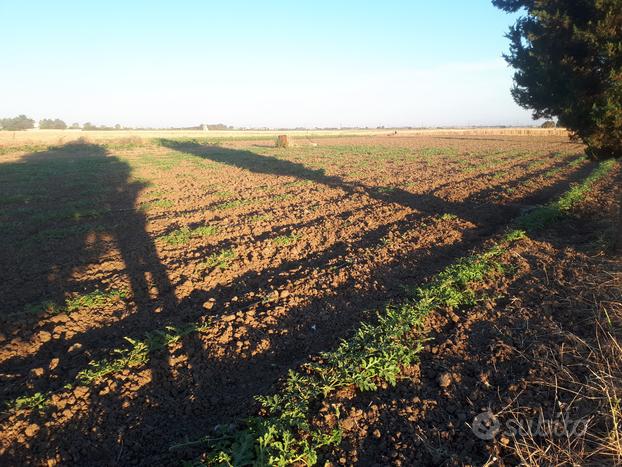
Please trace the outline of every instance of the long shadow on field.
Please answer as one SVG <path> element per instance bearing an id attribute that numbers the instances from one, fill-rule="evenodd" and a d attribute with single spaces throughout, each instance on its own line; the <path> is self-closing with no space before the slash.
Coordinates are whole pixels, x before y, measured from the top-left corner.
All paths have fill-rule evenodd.
<path id="1" fill-rule="evenodd" d="M 350 249 L 364 248 L 374 244 L 394 226 L 402 233 L 415 228 L 425 215 L 452 212 L 460 217 L 471 219 L 479 227 L 441 245 L 434 241 L 404 255 L 398 264 L 391 264 L 370 273 L 369 283 L 365 288 L 355 289 L 356 281 L 352 276 L 297 305 L 279 301 L 270 306 L 288 306 L 286 314 L 276 319 L 260 304 L 240 304 L 239 312 L 245 320 L 243 325 L 239 320 L 223 330 L 223 335 L 210 338 L 207 343 L 194 333 L 183 339 L 182 346 L 171 354 L 167 351 L 155 352 L 140 375 L 121 374 L 101 381 L 75 402 L 75 409 L 50 428 L 41 429 L 31 440 L 31 451 L 16 441 L 7 452 L 7 461 L 17 462 L 26 459 L 42 461 L 57 451 L 65 463 L 99 465 L 172 464 L 176 454 L 168 454 L 167 449 L 172 442 L 200 436 L 210 431 L 217 423 L 228 422 L 252 412 L 254 395 L 270 391 L 276 381 L 308 356 L 333 347 L 362 320 L 370 317 L 363 311 L 381 305 L 401 280 L 421 280 L 480 243 L 483 236 L 500 229 L 517 210 L 500 207 L 482 212 L 475 201 L 488 191 L 476 193 L 464 203 L 450 203 L 435 196 L 415 195 L 407 192 L 379 193 L 362 185 L 345 183 L 339 179 L 297 164 L 248 152 L 164 141 L 170 147 L 255 172 L 294 176 L 353 193 L 362 192 L 377 200 L 402 204 L 416 210 L 397 226 L 385 225 L 366 233 L 353 245 L 338 244 L 317 254 L 259 271 L 251 271 L 238 278 L 234 284 L 217 287 L 213 290 L 196 290 L 186 299 L 175 305 L 175 313 L 157 317 L 139 311 L 123 318 L 110 327 L 89 330 L 63 343 L 65 347 L 77 342 L 103 343 L 107 346 L 118 345 L 124 335 L 143 339 L 145 331 L 193 321 L 208 313 L 201 304 L 213 296 L 227 301 L 272 282 L 276 289 L 310 277 L 309 270 L 349 266 L 334 263 Z M 134 265 L 136 289 L 144 283 L 145 263 L 158 275 L 158 261 L 151 240 L 136 237 L 132 244 L 141 248 L 138 253 L 123 256 Z M 147 305 L 140 309 L 148 311 L 164 299 L 160 292 L 158 297 L 142 296 Z M 11 368 L 28 367 L 36 358 L 12 360 Z M 38 353 L 38 357 L 59 349 L 48 342 Z M 129 217 L 144 227 L 144 215 L 131 213 Z M 34 413 L 29 416 L 35 424 L 45 420 Z M 566 180 L 550 188 L 560 190 L 568 184 Z M 159 292 L 171 286 L 165 283 L 157 286 Z M 241 348 L 236 347 L 239 340 L 248 342 Z M 93 448 L 100 454 L 96 459 L 92 457 Z M 239 339 L 234 335 L 246 328 Z M 444 235 L 441 229 L 433 235 Z"/>
<path id="2" fill-rule="evenodd" d="M 397 203 L 423 214 L 449 213 L 468 220 L 473 220 L 471 215 L 469 202 L 453 203 L 430 194 L 413 194 L 407 191 L 396 188 L 387 193 L 361 183 L 343 181 L 342 177 L 326 175 L 324 169 L 310 169 L 303 164 L 286 160 L 273 156 L 260 155 L 250 151 L 236 150 L 191 142 L 180 142 L 172 140 L 160 140 L 163 146 L 182 152 L 190 154 L 216 162 L 243 169 L 252 173 L 266 174 L 278 176 L 290 176 L 302 180 L 312 181 L 325 186 L 342 190 L 348 195 L 362 194 L 385 203 Z"/>
<path id="3" fill-rule="evenodd" d="M 488 189 L 479 191 L 459 202 L 450 201 L 435 194 L 436 190 L 432 192 L 414 194 L 408 191 L 394 187 L 389 192 L 357 182 L 346 182 L 341 177 L 326 175 L 323 169 L 310 169 L 303 164 L 282 159 L 275 156 L 260 155 L 250 151 L 237 150 L 191 142 L 182 142 L 164 139 L 159 142 L 164 146 L 182 152 L 245 170 L 254 173 L 294 177 L 298 179 L 310 181 L 329 187 L 341 190 L 347 195 L 362 194 L 384 203 L 397 203 L 422 215 L 450 214 L 478 225 L 484 224 L 491 219 L 486 217 L 487 212 L 482 209 L 482 204 L 492 205 L 488 198 L 499 190 L 492 183 Z M 555 165 L 539 171 L 533 170 L 518 178 L 514 178 L 506 187 L 513 188 L 553 168 L 562 168 L 566 162 L 560 159 Z M 559 186 L 553 185 L 544 193 L 537 192 L 533 198 L 524 200 L 526 202 L 533 202 L 559 190 Z M 587 166 L 581 171 L 574 174 L 566 183 L 578 179 L 593 167 L 593 164 Z M 516 209 L 508 209 L 506 213 L 508 220 L 516 213 Z M 490 214 L 498 219 L 499 213 L 491 211 Z M 504 209 L 501 205 L 493 207 Z"/>
<path id="4" fill-rule="evenodd" d="M 5 206 L 2 215 L 7 227 L 0 230 L 0 307 L 1 332 L 7 341 L 14 334 L 41 346 L 38 356 L 64 357 L 70 344 L 79 342 L 82 347 L 102 345 L 87 338 L 73 322 L 90 321 L 98 318 L 97 308 L 110 306 L 123 309 L 127 306 L 114 293 L 126 295 L 125 301 L 134 303 L 133 315 L 139 320 L 148 317 L 157 325 L 154 309 L 170 310 L 172 292 L 165 268 L 160 262 L 153 241 L 145 231 L 146 219 L 144 212 L 135 209 L 136 198 L 146 184 L 131 180 L 131 170 L 127 163 L 109 154 L 105 146 L 76 142 L 25 155 L 15 162 L 0 164 L 0 198 Z M 9 397 L 14 390 L 12 382 L 22 373 L 33 369 L 19 357 L 3 361 L 0 371 L 5 382 L 0 398 Z M 98 274 L 90 277 L 88 265 L 98 264 L 102 258 L 113 254 L 118 255 L 111 283 L 102 283 Z M 38 370 L 39 379 L 33 383 L 46 385 L 67 369 L 62 365 L 42 377 L 46 369 Z M 32 333 L 43 316 L 48 320 L 43 333 Z M 73 309 L 67 299 L 83 297 L 79 309 Z"/>

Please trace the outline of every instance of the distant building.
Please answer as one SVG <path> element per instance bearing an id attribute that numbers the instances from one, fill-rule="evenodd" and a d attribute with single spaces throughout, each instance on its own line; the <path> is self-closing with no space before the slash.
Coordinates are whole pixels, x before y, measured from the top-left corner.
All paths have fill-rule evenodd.
<path id="1" fill-rule="evenodd" d="M 206 132 L 209 131 L 208 125 L 206 124 L 202 124 L 201 126 L 201 130 Z"/>

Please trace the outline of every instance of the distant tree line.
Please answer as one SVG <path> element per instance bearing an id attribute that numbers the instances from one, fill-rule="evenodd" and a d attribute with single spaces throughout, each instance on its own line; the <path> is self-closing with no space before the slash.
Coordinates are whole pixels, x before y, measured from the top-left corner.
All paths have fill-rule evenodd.
<path id="1" fill-rule="evenodd" d="M 39 121 L 39 128 L 42 129 L 60 129 L 62 130 L 67 128 L 67 124 L 63 121 L 59 119 L 43 119 Z"/>
<path id="2" fill-rule="evenodd" d="M 213 131 L 222 130 L 232 130 L 236 128 L 221 123 L 215 124 L 203 124 L 195 126 L 177 128 L 173 127 L 165 128 L 122 127 L 119 123 L 113 126 L 101 125 L 96 125 L 88 121 L 82 125 L 78 123 L 74 123 L 69 126 L 67 123 L 60 119 L 45 118 L 39 121 L 39 128 L 44 130 L 55 129 L 53 130 L 76 129 L 81 129 L 84 131 L 103 131 L 126 130 L 203 130 L 206 128 Z M 35 120 L 23 115 L 12 118 L 6 118 L 0 119 L 0 130 L 15 131 L 31 129 L 35 127 Z"/>
<path id="3" fill-rule="evenodd" d="M 86 122 L 82 127 L 83 132 L 84 131 L 95 131 L 93 130 L 102 131 L 109 131 L 127 129 L 125 130 L 134 129 L 132 128 L 127 128 L 123 127 L 119 124 L 112 126 L 101 125 L 99 126 L 95 125 L 90 122 Z"/>
<path id="4" fill-rule="evenodd" d="M 0 129 L 8 131 L 17 131 L 30 129 L 34 128 L 35 120 L 31 119 L 24 115 L 20 115 L 13 118 L 4 118 L 0 119 Z"/>

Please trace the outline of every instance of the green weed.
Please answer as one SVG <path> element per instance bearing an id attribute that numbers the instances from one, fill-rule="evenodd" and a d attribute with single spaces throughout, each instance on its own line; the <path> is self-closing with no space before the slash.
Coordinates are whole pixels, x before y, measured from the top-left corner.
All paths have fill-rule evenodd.
<path id="1" fill-rule="evenodd" d="M 397 189 L 397 187 L 387 186 L 383 186 L 385 187 L 378 187 L 374 190 L 378 193 L 381 194 L 390 194 L 396 191 Z"/>
<path id="2" fill-rule="evenodd" d="M 145 364 L 148 360 L 151 353 L 165 348 L 169 345 L 178 341 L 183 337 L 191 333 L 205 329 L 205 325 L 192 324 L 187 326 L 179 327 L 168 326 L 163 330 L 152 332 L 147 334 L 144 340 L 136 340 L 126 337 L 126 341 L 130 344 L 130 347 L 121 349 L 114 349 L 111 354 L 117 358 L 106 359 L 97 361 L 91 361 L 86 369 L 81 370 L 76 377 L 76 384 L 83 385 L 90 385 L 95 381 L 109 374 L 121 371 L 126 368 L 138 367 Z"/>
<path id="3" fill-rule="evenodd" d="M 458 216 L 454 214 L 449 213 L 445 213 L 438 218 L 442 221 L 453 221 L 458 219 Z"/>
<path id="4" fill-rule="evenodd" d="M 24 308 L 23 314 L 28 315 L 40 316 L 46 314 L 51 316 L 59 314 L 63 312 L 64 308 L 56 303 L 50 300 L 46 300 L 39 303 L 28 304 Z"/>
<path id="5" fill-rule="evenodd" d="M 287 246 L 295 243 L 301 238 L 299 234 L 295 234 L 294 233 L 287 235 L 279 236 L 273 239 L 272 240 L 273 243 L 278 246 Z"/>
<path id="6" fill-rule="evenodd" d="M 277 202 L 286 200 L 292 198 L 292 195 L 290 194 L 278 194 L 280 195 L 275 195 L 271 196 L 270 200 Z"/>
<path id="7" fill-rule="evenodd" d="M 188 243 L 192 238 L 205 237 L 217 234 L 218 228 L 214 226 L 201 226 L 193 229 L 185 227 L 173 231 L 166 235 L 160 236 L 159 239 L 165 243 L 172 246 L 179 246 Z"/>
<path id="8" fill-rule="evenodd" d="M 30 396 L 25 396 L 19 397 L 14 400 L 7 403 L 7 408 L 14 410 L 22 410 L 26 409 L 42 411 L 46 407 L 48 403 L 48 399 L 47 395 L 40 392 L 38 392 Z"/>
<path id="9" fill-rule="evenodd" d="M 28 315 L 34 315 L 38 316 L 45 314 L 52 316 L 62 313 L 68 313 L 83 309 L 95 308 L 105 306 L 111 303 L 127 298 L 127 291 L 113 289 L 108 291 L 97 290 L 83 295 L 74 295 L 66 300 L 62 305 L 50 300 L 43 301 L 38 303 L 29 304 L 23 309 L 23 314 Z"/>
<path id="10" fill-rule="evenodd" d="M 272 219 L 272 215 L 268 214 L 262 214 L 258 215 L 254 215 L 250 217 L 251 222 L 255 223 L 256 222 L 266 221 Z"/>
<path id="11" fill-rule="evenodd" d="M 84 295 L 78 295 L 72 298 L 66 300 L 64 309 L 69 312 L 70 312 L 85 308 L 95 308 L 104 306 L 112 302 L 127 298 L 127 294 L 125 291 L 117 290 L 104 291 L 96 290 L 92 292 Z"/>
<path id="12" fill-rule="evenodd" d="M 214 209 L 219 210 L 224 210 L 233 209 L 247 205 L 251 204 L 252 202 L 251 200 L 237 199 L 239 200 L 234 200 L 225 202 L 218 204 L 214 207 Z"/>
<path id="13" fill-rule="evenodd" d="M 228 269 L 231 263 L 237 256 L 237 255 L 234 249 L 223 249 L 219 252 L 211 255 L 201 265 L 202 267 L 211 269 L 216 268 L 223 270 Z"/>
<path id="14" fill-rule="evenodd" d="M 165 199 L 155 200 L 141 203 L 140 210 L 144 211 L 148 211 L 154 208 L 159 208 L 166 209 L 170 208 L 174 205 L 173 201 Z"/>
<path id="15" fill-rule="evenodd" d="M 609 160 L 601 163 L 582 183 L 575 185 L 558 199 L 544 206 L 539 207 L 521 216 L 516 222 L 518 226 L 527 230 L 537 230 L 543 228 L 567 214 L 574 206 L 581 202 L 594 183 L 612 170 L 616 162 L 615 160 Z"/>

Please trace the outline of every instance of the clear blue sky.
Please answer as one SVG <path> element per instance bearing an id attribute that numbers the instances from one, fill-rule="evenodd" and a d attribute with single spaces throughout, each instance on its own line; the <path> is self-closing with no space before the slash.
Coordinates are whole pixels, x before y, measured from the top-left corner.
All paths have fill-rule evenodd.
<path id="1" fill-rule="evenodd" d="M 70 122 L 155 126 L 176 126 L 221 122 L 238 126 L 439 125 L 532 124 L 530 113 L 515 106 L 509 93 L 512 73 L 500 56 L 508 47 L 504 34 L 514 18 L 494 8 L 488 0 L 388 1 L 199 1 L 18 1 L 0 0 L 0 41 L 2 45 L 0 83 L 0 117 L 25 113 L 35 118 L 58 117 Z"/>

